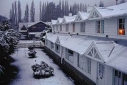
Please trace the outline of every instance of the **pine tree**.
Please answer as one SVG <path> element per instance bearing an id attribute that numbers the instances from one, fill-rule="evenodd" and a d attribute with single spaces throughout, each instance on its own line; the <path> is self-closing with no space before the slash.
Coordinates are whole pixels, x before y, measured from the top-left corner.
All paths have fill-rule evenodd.
<path id="1" fill-rule="evenodd" d="M 29 7 L 27 3 L 26 6 L 24 18 L 24 22 L 29 22 Z"/>
<path id="2" fill-rule="evenodd" d="M 23 21 L 21 19 L 21 13 L 22 15 L 21 10 L 21 4 L 19 0 L 18 2 L 18 22 L 19 22 Z"/>
<path id="3" fill-rule="evenodd" d="M 69 13 L 69 8 L 68 1 L 65 1 L 65 15 L 67 16 Z"/>
<path id="4" fill-rule="evenodd" d="M 17 25 L 17 2 L 15 1 L 14 8 L 14 12 L 15 14 L 14 13 L 15 17 L 15 25 Z"/>
<path id="5" fill-rule="evenodd" d="M 12 9 L 10 9 L 10 16 L 9 14 L 10 18 L 11 23 L 12 21 Z"/>
<path id="6" fill-rule="evenodd" d="M 40 22 L 42 19 L 42 11 L 41 0 L 40 3 Z"/>
<path id="7" fill-rule="evenodd" d="M 64 0 L 62 2 L 62 17 L 65 16 L 65 7 Z"/>
<path id="8" fill-rule="evenodd" d="M 12 3 L 12 15 L 11 19 L 13 27 L 15 24 L 15 18 L 14 7 L 14 3 Z"/>
<path id="9" fill-rule="evenodd" d="M 32 1 L 31 6 L 30 14 L 31 18 L 30 17 L 31 21 L 31 22 L 35 22 L 35 12 L 34 1 Z"/>

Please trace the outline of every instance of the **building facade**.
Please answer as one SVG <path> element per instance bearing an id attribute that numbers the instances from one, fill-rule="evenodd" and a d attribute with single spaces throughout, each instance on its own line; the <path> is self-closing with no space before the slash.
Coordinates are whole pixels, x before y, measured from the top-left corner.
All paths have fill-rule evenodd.
<path id="1" fill-rule="evenodd" d="M 78 85 L 127 85 L 127 65 L 126 67 L 127 61 L 127 7 L 127 3 L 117 5 L 108 7 L 93 7 L 92 11 L 90 12 L 78 12 L 77 15 L 71 16 L 66 16 L 62 18 L 62 22 L 57 22 L 58 20 L 52 25 L 52 33 L 47 33 L 45 37 L 45 48 L 47 51 L 58 64 L 60 66 L 77 82 L 78 82 Z"/>

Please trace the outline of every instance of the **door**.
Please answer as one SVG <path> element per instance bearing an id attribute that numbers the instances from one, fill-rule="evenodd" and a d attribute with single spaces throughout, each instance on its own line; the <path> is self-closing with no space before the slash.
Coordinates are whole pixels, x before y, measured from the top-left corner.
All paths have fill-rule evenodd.
<path id="1" fill-rule="evenodd" d="M 98 67 L 97 71 L 98 69 L 97 74 L 97 85 L 104 85 L 104 69 L 105 69 L 103 64 L 99 63 L 98 62 Z"/>
<path id="2" fill-rule="evenodd" d="M 62 65 L 62 61 L 64 57 L 63 56 L 63 47 L 61 45 L 61 63 Z"/>

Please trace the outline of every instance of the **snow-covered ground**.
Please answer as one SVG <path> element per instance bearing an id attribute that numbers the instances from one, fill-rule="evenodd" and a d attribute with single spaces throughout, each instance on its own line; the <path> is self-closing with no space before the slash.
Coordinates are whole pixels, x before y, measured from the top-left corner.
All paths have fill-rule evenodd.
<path id="1" fill-rule="evenodd" d="M 16 60 L 14 63 L 11 63 L 19 68 L 19 71 L 17 75 L 16 79 L 15 79 L 9 84 L 12 85 L 74 85 L 73 81 L 64 74 L 60 68 L 61 67 L 59 67 L 54 63 L 50 57 L 46 55 L 47 54 L 43 52 L 42 49 L 35 49 L 37 53 L 36 56 L 38 57 L 34 58 L 27 58 L 29 57 L 27 53 L 28 53 L 28 49 L 26 48 L 21 48 L 16 52 L 14 52 L 16 53 L 11 56 Z M 34 63 L 40 63 L 40 61 L 45 61 L 48 65 L 53 67 L 54 69 L 54 76 L 48 77 L 50 78 L 45 78 L 35 79 L 33 76 L 33 72 L 31 68 L 31 65 L 36 64 Z M 36 59 L 36 62 L 35 61 Z"/>

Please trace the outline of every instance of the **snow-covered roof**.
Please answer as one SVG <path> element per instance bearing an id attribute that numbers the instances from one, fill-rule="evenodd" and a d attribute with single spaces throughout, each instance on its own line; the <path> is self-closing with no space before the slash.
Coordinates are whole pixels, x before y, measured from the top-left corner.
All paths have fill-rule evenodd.
<path id="1" fill-rule="evenodd" d="M 107 18 L 119 16 L 127 15 L 127 2 L 125 3 L 124 3 L 117 5 L 106 7 L 95 7 L 96 10 L 101 14 L 102 18 Z"/>
<path id="2" fill-rule="evenodd" d="M 54 25 L 57 23 L 57 20 L 51 20 L 51 24 Z"/>
<path id="3" fill-rule="evenodd" d="M 126 73 L 127 73 L 127 46 L 124 46 L 117 44 L 112 52 L 110 56 L 111 58 L 108 60 L 107 65 L 108 65 L 123 72 Z"/>
<path id="4" fill-rule="evenodd" d="M 111 41 L 95 41 L 95 43 L 101 54 L 104 61 L 106 62 L 110 57 L 110 55 L 115 46 L 115 42 Z"/>
<path id="5" fill-rule="evenodd" d="M 63 21 L 62 22 L 66 23 L 70 23 L 75 21 L 76 15 L 72 15 L 74 16 L 64 16 Z"/>
<path id="6" fill-rule="evenodd" d="M 61 24 L 63 19 L 64 18 L 58 18 L 57 20 L 57 24 Z"/>
<path id="7" fill-rule="evenodd" d="M 66 48 L 74 51 L 80 54 L 80 55 L 84 55 L 88 50 L 91 46 L 92 42 L 93 44 L 93 41 L 98 50 L 98 53 L 100 53 L 103 60 L 104 60 L 105 64 L 119 70 L 127 73 L 127 45 L 126 43 L 127 41 L 121 40 L 117 40 L 117 44 L 115 40 L 116 39 L 104 38 L 97 37 L 87 36 L 78 36 L 80 35 L 76 36 L 72 35 L 73 36 L 68 35 L 54 34 L 46 33 L 48 34 L 47 39 L 53 42 L 54 44 L 59 37 L 60 45 Z"/>
<path id="8" fill-rule="evenodd" d="M 90 14 L 91 13 L 85 12 L 81 12 L 79 11 L 75 19 L 79 18 L 78 17 L 78 15 L 81 19 L 82 20 L 87 20 Z"/>

